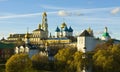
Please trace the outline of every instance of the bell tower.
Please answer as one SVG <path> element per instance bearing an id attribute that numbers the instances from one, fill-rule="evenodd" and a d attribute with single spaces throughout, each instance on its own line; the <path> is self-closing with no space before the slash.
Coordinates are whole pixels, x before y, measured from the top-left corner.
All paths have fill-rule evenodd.
<path id="1" fill-rule="evenodd" d="M 45 32 L 45 38 L 49 37 L 48 36 L 48 26 L 47 19 L 47 15 L 45 11 L 42 15 L 42 28 Z"/>

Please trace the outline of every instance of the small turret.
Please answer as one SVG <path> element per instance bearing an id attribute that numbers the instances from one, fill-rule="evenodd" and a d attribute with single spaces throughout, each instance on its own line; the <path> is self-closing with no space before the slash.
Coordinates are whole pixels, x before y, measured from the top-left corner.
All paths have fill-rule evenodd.
<path id="1" fill-rule="evenodd" d="M 88 31 L 91 36 L 93 36 L 93 30 L 89 27 L 87 31 Z"/>
<path id="2" fill-rule="evenodd" d="M 101 39 L 106 41 L 110 39 L 111 39 L 110 35 L 109 35 L 107 27 L 106 26 L 103 34 L 102 33 L 102 38 Z"/>
<path id="3" fill-rule="evenodd" d="M 104 33 L 105 31 L 107 34 L 108 30 L 106 26 L 105 29 Z"/>
<path id="4" fill-rule="evenodd" d="M 30 43 L 29 37 L 30 39 L 28 29 L 27 32 L 25 36 L 25 42 L 26 44 Z"/>
<path id="5" fill-rule="evenodd" d="M 39 24 L 38 29 L 41 29 L 41 24 Z"/>

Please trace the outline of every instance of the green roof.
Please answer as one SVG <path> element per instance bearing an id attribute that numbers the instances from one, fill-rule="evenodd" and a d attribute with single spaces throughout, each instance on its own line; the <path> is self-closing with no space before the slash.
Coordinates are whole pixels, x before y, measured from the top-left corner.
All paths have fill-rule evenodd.
<path id="1" fill-rule="evenodd" d="M 105 32 L 105 34 L 104 32 L 102 36 L 106 37 L 110 37 L 109 33 Z"/>
<path id="2" fill-rule="evenodd" d="M 0 41 L 0 49 L 7 48 L 15 48 L 15 44 L 11 43 L 1 43 Z"/>

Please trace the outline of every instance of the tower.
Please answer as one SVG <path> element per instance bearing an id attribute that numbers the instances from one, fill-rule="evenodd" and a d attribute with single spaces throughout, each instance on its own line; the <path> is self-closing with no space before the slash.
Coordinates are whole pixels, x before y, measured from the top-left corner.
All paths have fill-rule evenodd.
<path id="1" fill-rule="evenodd" d="M 61 29 L 60 36 L 63 37 L 63 31 L 66 26 L 67 26 L 65 22 L 64 21 L 61 25 Z"/>
<path id="2" fill-rule="evenodd" d="M 28 29 L 27 32 L 25 36 L 25 44 L 29 44 L 30 42 L 29 37 L 30 39 Z"/>
<path id="3" fill-rule="evenodd" d="M 40 27 L 44 30 L 45 34 L 45 38 L 48 38 L 48 26 L 47 19 L 47 15 L 45 11 L 42 15 L 42 27 Z"/>
<path id="4" fill-rule="evenodd" d="M 68 32 L 68 36 L 73 36 L 73 30 L 70 25 Z"/>
<path id="5" fill-rule="evenodd" d="M 66 25 L 63 30 L 63 37 L 67 37 L 68 35 L 68 29 Z"/>
<path id="6" fill-rule="evenodd" d="M 60 35 L 60 29 L 57 27 L 55 31 L 55 36 L 57 39 Z"/>
<path id="7" fill-rule="evenodd" d="M 82 52 L 85 53 L 87 51 L 92 51 L 96 45 L 96 42 L 93 36 L 89 34 L 90 33 L 86 30 L 84 30 L 79 36 L 77 39 L 77 50 Z"/>
<path id="8" fill-rule="evenodd" d="M 111 39 L 111 38 L 108 32 L 108 28 L 106 27 L 105 26 L 104 33 L 102 34 L 102 38 L 101 39 L 106 41 L 110 39 Z"/>

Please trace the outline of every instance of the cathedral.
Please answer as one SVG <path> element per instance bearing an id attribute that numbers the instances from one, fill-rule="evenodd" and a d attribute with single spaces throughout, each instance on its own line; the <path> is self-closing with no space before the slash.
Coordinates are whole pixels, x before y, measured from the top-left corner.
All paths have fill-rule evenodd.
<path id="1" fill-rule="evenodd" d="M 73 30 L 71 26 L 68 28 L 66 23 L 64 22 L 65 23 L 61 24 L 61 28 L 57 27 L 55 31 L 55 36 L 50 37 L 52 36 L 49 37 L 48 34 L 49 33 L 48 29 L 47 16 L 46 12 L 45 11 L 42 15 L 42 23 L 38 25 L 38 28 L 32 31 L 32 33 L 27 32 L 26 34 L 10 34 L 9 38 L 8 36 L 8 41 L 16 42 L 19 38 L 20 39 L 25 42 L 26 38 L 25 40 L 26 37 L 24 36 L 28 35 L 29 36 L 29 40 L 31 44 L 40 45 L 46 42 L 51 43 L 57 42 L 66 43 L 70 43 L 71 42 L 70 39 L 66 38 L 72 36 L 73 36 Z"/>
<path id="2" fill-rule="evenodd" d="M 72 36 L 73 36 L 73 30 L 70 25 L 69 29 L 64 21 L 63 25 L 62 23 L 61 26 L 61 28 L 57 27 L 55 31 L 55 38 L 67 37 Z"/>
<path id="3" fill-rule="evenodd" d="M 34 44 L 40 44 L 42 39 L 47 39 L 48 37 L 48 29 L 47 16 L 46 12 L 45 11 L 42 15 L 42 23 L 38 25 L 38 28 L 34 30 L 33 31 L 32 33 L 28 33 L 28 34 L 30 38 L 30 42 Z M 9 35 L 8 40 L 13 41 L 19 40 L 17 39 L 20 38 L 21 38 L 23 42 L 24 40 L 25 42 L 25 35 L 27 34 L 10 34 L 10 37 Z"/>

